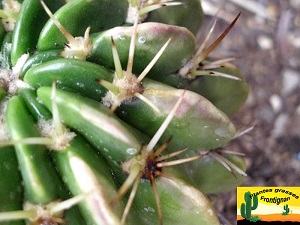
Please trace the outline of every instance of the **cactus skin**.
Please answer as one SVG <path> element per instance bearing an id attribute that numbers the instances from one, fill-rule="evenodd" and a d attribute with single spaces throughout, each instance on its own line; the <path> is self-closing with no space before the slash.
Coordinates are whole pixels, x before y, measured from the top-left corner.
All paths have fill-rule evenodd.
<path id="1" fill-rule="evenodd" d="M 287 205 L 283 205 L 285 206 L 283 207 L 285 211 L 281 214 L 284 215 L 284 216 L 289 214 L 290 210 L 288 206 L 288 204 L 285 204 Z"/>
<path id="2" fill-rule="evenodd" d="M 257 196 L 253 196 L 251 200 L 250 196 L 251 194 L 250 192 L 246 192 L 244 195 L 245 203 L 242 203 L 241 206 L 240 210 L 242 217 L 246 219 L 246 220 L 250 220 L 251 218 L 251 210 L 255 210 L 257 208 L 258 204 L 258 198 Z M 253 199 L 253 203 L 252 201 Z"/>
<path id="3" fill-rule="evenodd" d="M 123 26 L 116 29 L 112 26 L 123 24 L 117 18 L 121 18 L 124 22 L 128 3 L 147 2 L 170 2 L 174 0 L 120 0 L 115 1 L 103 0 L 16 0 L 22 2 L 21 15 L 18 16 L 16 27 L 20 27 L 19 32 L 15 29 L 12 33 L 2 32 L 0 22 L 0 55 L 3 59 L 0 63 L 0 74 L 4 73 L 5 78 L 0 80 L 0 129 L 12 126 L 15 116 L 26 118 L 11 128 L 4 142 L 0 134 L 0 159 L 2 154 L 2 145 L 16 145 L 8 148 L 17 151 L 21 145 L 30 151 L 39 147 L 48 148 L 49 141 L 56 142 L 60 130 L 58 124 L 62 128 L 78 130 L 86 138 L 81 141 L 78 135 L 67 148 L 60 152 L 41 152 L 50 159 L 42 162 L 30 159 L 26 160 L 34 165 L 34 169 L 29 171 L 24 176 L 31 176 L 35 173 L 40 173 L 41 166 L 51 164 L 45 175 L 41 177 L 41 181 L 49 178 L 47 184 L 38 181 L 29 183 L 34 186 L 30 197 L 25 190 L 25 199 L 20 189 L 26 180 L 15 180 L 11 168 L 19 168 L 19 162 L 13 163 L 14 167 L 10 167 L 10 174 L 5 180 L 15 181 L 8 184 L 0 180 L 0 200 L 2 196 L 2 187 L 11 194 L 10 190 L 7 185 L 17 188 L 19 199 L 8 199 L 18 206 L 8 208 L 10 202 L 0 203 L 0 225 L 16 223 L 12 222 L 1 222 L 7 219 L 6 212 L 13 216 L 14 212 L 8 212 L 8 210 L 21 210 L 24 199 L 39 206 L 44 203 L 49 209 L 50 216 L 43 216 L 31 224 L 52 224 L 51 220 L 56 221 L 64 220 L 69 225 L 110 225 L 123 224 L 127 216 L 127 225 L 138 224 L 144 225 L 153 224 L 162 224 L 166 225 L 185 224 L 219 225 L 220 223 L 211 203 L 203 192 L 203 186 L 197 186 L 180 164 L 188 161 L 205 157 L 202 172 L 207 190 L 212 192 L 217 190 L 228 191 L 238 186 L 240 179 L 232 172 L 239 172 L 224 161 L 214 160 L 221 169 L 218 181 L 213 173 L 210 178 L 207 158 L 217 155 L 225 160 L 222 147 L 237 135 L 234 126 L 216 103 L 209 99 L 207 100 L 197 94 L 198 87 L 193 90 L 188 89 L 197 83 L 186 79 L 186 87 L 181 88 L 173 76 L 169 76 L 174 84 L 172 89 L 163 84 L 158 84 L 152 90 L 161 94 L 154 96 L 146 84 L 152 82 L 147 78 L 143 79 L 143 83 L 138 79 L 136 83 L 134 78 L 132 83 L 144 87 L 136 94 L 147 94 L 157 101 L 148 100 L 154 107 L 150 107 L 145 103 L 145 113 L 137 112 L 140 123 L 148 124 L 139 131 L 124 122 L 122 118 L 117 116 L 120 109 L 116 110 L 116 115 L 111 115 L 108 109 L 100 103 L 102 94 L 106 94 L 107 90 L 101 90 L 103 81 L 113 82 L 114 73 L 112 69 L 116 68 L 119 78 L 125 72 L 134 76 L 150 69 L 149 63 L 155 57 L 159 59 L 147 76 L 151 78 L 158 76 L 169 77 L 168 74 L 176 74 L 187 63 L 193 58 L 196 40 L 193 34 L 197 34 L 202 17 L 200 0 L 176 0 L 167 8 L 151 13 L 148 18 L 149 22 L 136 25 L 137 33 L 134 27 Z M 108 55 L 108 59 L 101 62 L 92 60 L 92 53 L 86 57 L 90 62 L 80 60 L 73 58 L 61 59 L 60 50 L 64 47 L 66 32 L 62 36 L 56 26 L 52 26 L 58 35 L 54 35 L 47 27 L 50 22 L 54 25 L 54 19 L 49 19 L 39 3 L 43 2 L 47 5 L 59 2 L 70 2 L 56 10 L 50 6 L 50 11 L 56 11 L 55 16 L 71 35 L 83 34 L 87 26 L 91 26 L 91 43 L 95 49 L 95 38 L 99 35 L 92 32 L 100 31 L 104 33 L 108 32 L 106 24 L 111 24 L 112 30 L 118 31 L 127 30 L 130 34 L 126 36 L 119 33 L 113 33 L 107 36 L 105 49 L 101 49 L 99 56 Z M 204 90 L 214 92 L 223 89 L 223 93 L 217 92 L 217 96 L 225 100 L 231 95 L 234 99 L 233 104 L 222 101 L 223 108 L 232 112 L 239 108 L 240 98 L 246 95 L 235 95 L 239 89 L 236 85 L 231 89 L 222 82 L 221 88 L 213 84 Z M 84 202 L 80 202 L 79 211 L 73 207 L 65 213 L 61 212 L 63 219 L 53 214 L 52 202 L 58 205 L 57 201 L 51 202 L 54 197 L 60 195 L 62 191 L 63 198 L 74 197 L 84 198 Z M 50 111 L 54 109 L 54 105 L 57 105 L 59 117 L 56 121 L 57 126 L 54 130 L 55 137 L 47 137 L 42 140 L 36 140 L 44 133 L 37 129 L 41 124 L 42 129 L 53 124 L 43 123 L 52 117 Z M 49 79 L 46 83 L 36 83 L 46 79 L 40 70 L 35 83 L 32 87 L 36 90 L 26 88 L 17 90 L 15 81 L 30 85 L 28 75 L 43 65 L 44 69 L 48 65 L 52 65 L 49 71 L 43 70 Z M 115 217 L 114 210 L 110 204 L 99 205 L 103 203 L 122 203 L 123 199 L 132 204 L 127 204 L 122 218 L 118 218 L 118 208 Z M 117 66 L 116 55 L 112 55 L 112 49 L 120 55 L 125 54 L 123 66 Z M 60 91 L 64 91 L 74 95 L 74 101 L 61 98 L 65 104 L 60 101 Z M 259 220 L 258 216 L 251 216 L 251 198 L 244 205 L 244 211 L 250 207 L 250 221 L 255 222 Z M 151 113 L 155 108 L 165 112 L 167 104 L 172 108 L 166 114 L 166 120 L 157 113 Z M 11 101 L 17 98 L 22 102 L 22 110 L 17 110 L 17 107 L 12 108 Z M 72 68 L 67 71 L 67 63 L 60 69 L 59 74 L 55 71 L 61 61 L 69 61 Z M 110 6 L 105 8 L 93 7 L 76 7 L 76 12 L 74 5 L 86 6 L 95 3 Z M 164 151 L 176 151 L 174 155 L 179 158 L 173 160 L 168 152 L 163 159 L 160 155 Z M 30 57 L 23 66 L 24 55 L 18 60 L 22 53 L 29 53 L 24 56 L 36 57 L 33 64 Z M 7 160 L 0 160 L 0 167 L 8 173 Z M 149 31 L 142 36 L 138 29 L 143 25 L 147 27 Z M 130 190 L 130 184 L 135 178 L 130 194 L 125 195 L 124 187 Z M 45 195 L 45 200 L 36 199 L 42 194 L 35 192 L 41 189 Z M 152 134 L 145 134 L 153 124 L 157 125 Z M 161 124 L 169 128 L 159 142 L 159 138 L 164 128 Z M 193 170 L 199 168 L 196 160 L 188 169 Z M 109 60 L 112 66 L 101 71 L 100 67 L 105 66 Z M 105 24 L 93 31 L 93 23 Z M 187 153 L 179 156 L 186 149 L 195 154 L 189 157 Z M 84 38 L 85 45 L 89 45 L 88 31 Z M 80 23 L 76 23 L 77 16 L 86 18 Z M 22 133 L 22 138 L 14 138 L 13 133 Z M 35 138 L 31 144 L 26 142 L 31 136 Z M 132 86 L 129 80 L 125 79 L 125 86 Z M 107 180 L 102 179 L 106 173 L 102 170 L 107 168 Z M 97 16 L 105 17 L 104 20 L 94 20 Z M 208 137 L 200 141 L 200 133 Z M 30 222 L 21 220 L 18 224 L 23 225 Z M 167 44 L 172 39 L 169 46 L 163 50 L 162 46 Z M 25 43 L 17 44 L 25 38 L 29 39 Z M 71 7 L 75 10 L 62 11 L 67 7 Z M 66 47 L 73 45 L 72 41 L 68 39 L 70 43 L 66 43 Z M 117 15 L 108 9 L 118 10 Z M 133 36 L 136 36 L 136 47 L 133 41 Z M 121 70 L 127 63 L 127 71 Z M 115 86 L 122 92 L 124 87 Z M 55 176 L 51 177 L 50 171 L 54 171 Z M 16 64 L 15 68 L 13 73 L 11 66 Z M 31 126 L 37 134 L 31 133 Z M 223 175 L 223 169 L 230 177 Z M 88 191 L 95 192 L 93 186 L 97 186 L 95 194 Z M 0 1 L 0 8 L 2 8 L 2 3 L 8 1 Z M 239 82 L 240 87 L 244 87 L 244 83 Z M 23 137 L 23 129 L 25 142 L 21 144 Z M 60 76 L 67 81 L 65 85 Z M 184 4 L 175 6 L 179 1 Z M 6 108 L 6 99 L 10 102 Z M 132 115 L 134 115 L 134 111 L 128 109 Z M 131 99 L 137 102 L 136 96 Z M 72 207 L 65 202 L 64 206 Z M 47 93 L 43 93 L 43 89 L 47 89 Z M 83 103 L 89 107 L 81 107 Z M 174 123 L 170 123 L 167 119 L 171 119 Z M 225 169 L 233 169 L 231 173 Z M 112 18 L 107 13 L 117 17 Z M 33 36 L 31 30 L 36 30 Z M 43 36 L 45 30 L 47 39 Z M 202 81 L 202 87 L 207 86 Z M 49 97 L 44 101 L 44 95 Z M 22 160 L 28 158 L 22 155 Z M 28 5 L 35 6 L 28 9 Z M 54 91 L 56 85 L 59 90 Z M 199 105 L 197 99 L 203 103 Z M 11 157 L 6 153 L 4 157 Z M 44 20 L 35 20 L 40 17 Z M 186 28 L 178 27 L 178 25 L 187 27 Z M 81 65 L 76 68 L 77 62 Z M 36 92 L 40 93 L 37 99 Z M 29 130 L 26 124 L 30 123 Z M 180 30 L 182 35 L 177 35 Z M 48 86 L 53 85 L 53 90 Z M 42 118 L 37 125 L 37 120 Z M 159 143 L 154 148 L 155 142 Z M 91 180 L 90 185 L 86 180 Z M 88 11 L 94 13 L 82 13 Z M 60 18 L 68 22 L 64 23 Z M 26 114 L 22 114 L 24 108 Z M 166 158 L 169 162 L 163 162 Z M 4 198 L 11 196 L 6 194 Z M 20 75 L 18 70 L 23 71 Z M 194 99 L 195 94 L 199 97 Z M 153 134 L 154 138 L 149 141 Z M 140 116 L 146 114 L 145 118 Z M 147 123 L 145 119 L 150 118 Z M 41 105 L 42 101 L 46 105 Z M 185 115 L 184 120 L 181 115 Z M 127 213 L 129 208 L 133 208 Z M 26 67 L 28 62 L 30 66 Z M 170 23 L 174 25 L 166 25 Z M 162 140 L 170 138 L 166 141 Z"/>

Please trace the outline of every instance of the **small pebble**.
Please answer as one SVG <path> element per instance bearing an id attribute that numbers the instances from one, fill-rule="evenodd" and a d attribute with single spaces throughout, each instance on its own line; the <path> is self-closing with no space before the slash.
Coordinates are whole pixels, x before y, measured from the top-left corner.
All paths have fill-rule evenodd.
<path id="1" fill-rule="evenodd" d="M 296 9 L 300 9 L 300 1 L 298 0 L 290 0 L 290 4 Z"/>
<path id="2" fill-rule="evenodd" d="M 282 99 L 281 100 L 280 96 L 274 94 L 274 96 L 273 94 L 270 98 L 270 100 L 269 100 L 274 112 L 277 113 L 279 113 L 282 109 L 282 104 L 283 106 Z"/>
<path id="3" fill-rule="evenodd" d="M 271 134 L 273 138 L 278 138 L 285 135 L 283 134 L 285 133 L 288 121 L 288 115 L 286 114 L 280 114 L 277 118 L 274 123 L 274 127 Z"/>
<path id="4" fill-rule="evenodd" d="M 260 48 L 264 50 L 268 50 L 273 48 L 273 44 L 274 44 L 273 40 L 269 37 L 265 35 L 261 35 L 257 38 L 257 42 Z"/>
<path id="5" fill-rule="evenodd" d="M 292 93 L 297 87 L 300 87 L 300 73 L 294 70 L 288 69 L 284 69 L 282 73 L 283 77 L 283 81 L 282 92 L 283 95 L 288 95 Z"/>

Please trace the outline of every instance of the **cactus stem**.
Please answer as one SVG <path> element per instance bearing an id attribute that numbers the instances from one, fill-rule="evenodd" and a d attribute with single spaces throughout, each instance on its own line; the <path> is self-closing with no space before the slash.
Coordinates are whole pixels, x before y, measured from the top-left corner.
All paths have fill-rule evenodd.
<path id="1" fill-rule="evenodd" d="M 151 107 L 155 111 L 159 113 L 160 111 L 156 106 L 143 96 L 139 93 L 142 91 L 141 82 L 157 61 L 163 53 L 171 40 L 170 38 L 155 56 L 137 79 L 132 73 L 132 64 L 129 70 L 125 71 L 126 72 L 121 71 L 121 66 L 118 54 L 113 40 L 111 37 L 112 43 L 112 48 L 116 73 L 116 75 L 114 80 L 114 84 L 104 80 L 98 80 L 98 83 L 110 91 L 111 93 L 107 95 L 103 98 L 103 103 L 108 106 L 112 106 L 111 110 L 112 114 L 120 104 L 120 103 L 126 99 L 131 98 L 133 96 L 137 97 L 143 101 Z M 134 60 L 129 57 L 128 62 Z M 131 44 L 130 49 L 131 53 L 132 46 Z M 136 32 L 135 34 L 132 36 L 136 36 Z"/>
<path id="2" fill-rule="evenodd" d="M 129 53 L 128 58 L 127 67 L 126 71 L 122 71 L 122 69 L 118 53 L 116 47 L 115 42 L 111 36 L 113 60 L 114 58 L 115 72 L 113 83 L 102 80 L 97 80 L 100 84 L 109 90 L 109 91 L 103 99 L 102 97 L 102 101 L 104 105 L 111 108 L 111 113 L 113 113 L 120 104 L 125 100 L 131 100 L 134 96 L 140 99 L 150 106 L 153 110 L 159 113 L 160 112 L 157 107 L 139 93 L 143 92 L 143 87 L 141 82 L 156 63 L 167 47 L 171 40 L 171 39 L 168 40 L 154 57 L 141 74 L 137 77 L 132 73 L 135 45 L 137 34 L 138 16 L 136 16 L 134 24 L 132 28 L 133 30 L 129 48 Z"/>
<path id="3" fill-rule="evenodd" d="M 74 132 L 70 132 L 62 123 L 60 119 L 59 112 L 57 107 L 56 98 L 56 82 L 55 79 L 52 83 L 52 90 L 51 94 L 52 106 L 52 110 L 53 120 L 46 121 L 44 120 L 40 120 L 38 121 L 38 125 L 42 135 L 46 137 L 50 137 L 53 140 L 51 146 L 50 144 L 49 149 L 58 150 L 62 150 L 66 148 L 69 144 L 70 141 L 76 136 Z"/>
<path id="4" fill-rule="evenodd" d="M 174 106 L 170 113 L 165 120 L 147 146 L 143 146 L 141 150 L 139 155 L 123 163 L 122 166 L 123 171 L 130 173 L 127 178 L 119 190 L 116 196 L 112 199 L 111 204 L 114 205 L 122 198 L 131 186 L 133 183 L 134 185 L 131 193 L 123 215 L 124 219 L 122 218 L 123 224 L 128 213 L 136 192 L 136 188 L 135 185 L 138 185 L 139 181 L 142 177 L 150 180 L 151 185 L 153 190 L 158 211 L 159 216 L 160 224 L 162 224 L 162 214 L 160 201 L 157 189 L 155 182 L 154 175 L 156 175 L 159 170 L 156 166 L 155 158 L 166 148 L 171 140 L 170 137 L 167 142 L 160 147 L 156 152 L 152 153 L 154 147 L 169 124 L 171 120 L 174 116 L 184 96 L 185 92 L 184 92 L 177 101 Z"/>
<path id="5" fill-rule="evenodd" d="M 53 119 L 51 120 L 38 119 L 38 125 L 41 135 L 47 138 L 51 139 L 51 143 L 47 144 L 49 149 L 54 150 L 62 150 L 66 148 L 69 144 L 69 142 L 77 135 L 73 132 L 70 132 L 61 122 L 58 109 L 57 107 L 56 98 L 56 83 L 55 79 L 52 83 L 52 90 L 51 94 L 52 106 L 52 111 Z"/>

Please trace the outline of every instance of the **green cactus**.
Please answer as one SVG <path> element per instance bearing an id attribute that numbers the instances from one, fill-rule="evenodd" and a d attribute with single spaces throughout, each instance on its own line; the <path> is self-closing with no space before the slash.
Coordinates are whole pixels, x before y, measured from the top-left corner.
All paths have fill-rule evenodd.
<path id="1" fill-rule="evenodd" d="M 250 197 L 251 193 L 250 192 L 246 192 L 244 195 L 245 203 L 242 203 L 240 208 L 241 216 L 246 219 L 250 221 L 252 217 L 251 215 L 251 211 L 256 209 L 258 205 L 258 197 L 256 196 Z"/>
<path id="2" fill-rule="evenodd" d="M 8 224 L 63 224 L 74 225 L 187 224 L 220 225 L 218 217 L 206 194 L 230 191 L 243 182 L 246 168 L 245 161 L 239 156 L 222 149 L 227 143 L 238 136 L 234 125 L 228 117 L 240 107 L 246 99 L 248 87 L 237 68 L 224 70 L 224 60 L 213 61 L 208 54 L 226 35 L 237 20 L 238 16 L 212 45 L 198 50 L 195 35 L 199 30 L 203 16 L 200 0 L 14 0 L 0 0 L 0 18 L 11 21 L 10 30 L 0 24 L 1 63 L 0 72 L 0 163 L 0 173 L 4 180 L 0 181 L 0 216 L 0 224 L 9 220 Z M 258 205 L 247 198 L 243 213 L 251 219 L 251 211 Z M 19 10 L 14 13 L 9 13 L 8 5 Z M 211 72 L 211 63 L 215 64 Z"/>
<path id="3" fill-rule="evenodd" d="M 262 220 L 257 216 L 252 216 L 249 221 L 252 222 L 256 222 Z"/>
<path id="4" fill-rule="evenodd" d="M 283 214 L 282 215 L 286 216 L 287 215 L 288 215 L 290 211 L 290 207 L 289 209 L 288 204 L 285 204 L 287 205 L 283 205 L 285 206 L 283 207 L 285 211 L 281 213 Z"/>

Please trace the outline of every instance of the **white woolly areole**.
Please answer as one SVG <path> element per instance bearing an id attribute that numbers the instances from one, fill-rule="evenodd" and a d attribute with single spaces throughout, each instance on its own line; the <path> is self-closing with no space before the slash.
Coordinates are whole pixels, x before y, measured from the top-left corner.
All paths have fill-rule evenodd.
<path id="1" fill-rule="evenodd" d="M 126 23 L 134 24 L 134 22 L 137 16 L 139 16 L 139 23 L 143 22 L 147 19 L 148 15 L 149 14 L 147 14 L 140 16 L 139 14 L 138 7 L 134 7 L 130 4 L 128 8 L 127 14 Z"/>
<path id="2" fill-rule="evenodd" d="M 85 60 L 90 53 L 92 48 L 92 45 L 90 44 L 86 45 L 85 43 L 85 39 L 82 37 L 75 37 L 75 40 L 78 42 L 75 44 L 68 43 L 64 49 L 63 53 L 62 51 L 62 56 L 66 58 L 75 58 Z"/>
<path id="3" fill-rule="evenodd" d="M 38 122 L 38 127 L 42 136 L 51 138 L 53 140 L 53 144 L 51 146 L 47 146 L 52 150 L 63 150 L 70 145 L 69 144 L 69 142 L 77 135 L 73 132 L 70 132 L 64 125 L 63 129 L 63 133 L 59 135 L 56 132 L 53 120 L 48 120 L 48 121 L 41 119 Z"/>
<path id="4" fill-rule="evenodd" d="M 132 8 L 131 3 L 128 8 L 127 16 L 126 21 L 126 23 L 131 23 L 133 24 L 137 15 L 138 15 L 138 9 L 137 7 L 133 7 Z"/>
<path id="5" fill-rule="evenodd" d="M 195 66 L 192 60 L 188 62 L 179 70 L 178 74 L 182 77 L 185 78 L 195 79 L 193 78 L 195 77 L 191 77 L 187 75 L 191 72 L 189 71 L 192 71 L 195 67 Z"/>
<path id="6" fill-rule="evenodd" d="M 64 50 L 61 54 L 63 57 L 68 58 L 74 58 L 84 60 L 89 56 L 92 50 L 92 45 L 90 41 L 89 36 L 90 27 L 89 26 L 85 32 L 85 33 L 84 37 L 77 37 L 73 38 L 76 40 L 74 42 L 70 42 L 67 44 L 65 46 Z"/>
<path id="7" fill-rule="evenodd" d="M 36 205 L 29 202 L 25 202 L 24 206 L 24 210 L 32 210 L 34 211 L 36 215 L 34 218 L 30 218 L 31 221 L 38 221 L 42 220 L 41 224 L 50 224 L 51 220 L 53 222 L 57 220 L 57 219 L 61 219 L 63 216 L 63 212 L 58 212 L 54 214 L 53 215 L 50 211 L 51 208 L 59 203 L 59 201 L 50 202 L 50 203 L 46 205 Z M 45 221 L 47 222 L 42 222 Z"/>
<path id="8" fill-rule="evenodd" d="M 139 16 L 139 23 L 143 22 L 147 19 L 148 15 L 148 13 L 146 14 L 139 15 L 139 11 L 140 11 L 137 6 L 133 6 L 130 4 L 129 4 L 126 21 L 127 23 L 131 23 L 133 24 L 135 20 L 137 15 Z M 137 4 L 140 4 L 141 8 L 142 9 L 149 6 L 162 4 L 165 3 L 171 2 L 174 0 L 139 0 L 139 3 Z"/>
<path id="9" fill-rule="evenodd" d="M 8 101 L 2 101 L 0 105 L 0 141 L 9 140 L 8 132 L 7 129 L 5 121 L 5 114 L 7 106 Z"/>
<path id="10" fill-rule="evenodd" d="M 0 86 L 5 88 L 9 94 L 15 94 L 17 93 L 19 89 L 26 88 L 34 89 L 31 86 L 18 78 L 21 72 L 23 67 L 29 56 L 29 54 L 23 54 L 18 60 L 16 64 L 12 69 L 13 70 L 2 68 L 0 68 Z"/>
<path id="11" fill-rule="evenodd" d="M 116 78 L 114 79 L 113 84 L 118 87 L 120 92 L 117 94 L 112 93 L 114 92 L 108 91 L 107 94 L 102 99 L 102 103 L 107 107 L 116 106 L 120 106 L 120 104 L 124 101 L 131 101 L 133 97 L 134 98 L 136 93 L 140 93 L 142 91 L 142 87 L 141 83 L 137 80 L 137 77 L 133 75 L 129 76 L 125 75 L 123 79 L 118 79 L 116 75 L 114 76 Z M 125 71 L 122 72 L 126 73 Z"/>
<path id="12" fill-rule="evenodd" d="M 15 14 L 19 13 L 19 12 L 21 8 L 21 3 L 15 0 L 10 0 L 10 1 L 9 5 L 6 0 L 3 0 L 2 3 L 3 8 L 4 12 L 10 12 Z M 2 23 L 4 27 L 7 32 L 13 31 L 16 23 L 16 18 L 11 18 L 9 14 L 6 15 L 9 17 L 2 19 Z"/>
<path id="13" fill-rule="evenodd" d="M 0 87 L 5 88 L 3 89 L 8 89 L 9 85 L 10 78 L 11 74 L 11 70 L 3 68 L 0 68 Z"/>

